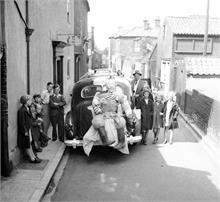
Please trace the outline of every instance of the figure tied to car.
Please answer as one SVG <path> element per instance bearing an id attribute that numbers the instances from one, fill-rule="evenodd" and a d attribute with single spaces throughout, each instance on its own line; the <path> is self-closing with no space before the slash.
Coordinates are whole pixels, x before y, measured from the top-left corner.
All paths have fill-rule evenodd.
<path id="1" fill-rule="evenodd" d="M 132 111 L 125 95 L 124 94 L 120 94 L 116 92 L 116 84 L 114 80 L 115 79 L 109 79 L 109 81 L 108 79 L 103 87 L 104 91 L 102 92 L 98 92 L 94 97 L 92 104 L 95 114 L 94 119 L 93 117 L 92 123 L 93 127 L 99 132 L 100 138 L 104 146 L 105 145 L 111 145 L 115 143 L 115 147 L 119 148 L 124 146 L 126 133 L 125 134 L 126 126 L 126 122 L 124 118 L 119 114 L 117 112 L 120 104 L 127 117 L 131 125 L 133 120 L 132 117 Z M 113 131 L 109 131 L 110 125 L 108 129 L 107 126 L 108 124 L 112 125 L 113 122 L 117 134 L 116 135 L 117 139 L 113 138 L 114 134 Z"/>

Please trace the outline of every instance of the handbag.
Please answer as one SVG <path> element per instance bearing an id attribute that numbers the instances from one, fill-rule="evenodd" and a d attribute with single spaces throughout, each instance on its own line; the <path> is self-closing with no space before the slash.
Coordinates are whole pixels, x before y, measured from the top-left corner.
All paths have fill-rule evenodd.
<path id="1" fill-rule="evenodd" d="M 179 128 L 179 125 L 177 119 L 176 117 L 175 120 L 174 118 L 169 128 L 170 129 L 175 129 Z"/>

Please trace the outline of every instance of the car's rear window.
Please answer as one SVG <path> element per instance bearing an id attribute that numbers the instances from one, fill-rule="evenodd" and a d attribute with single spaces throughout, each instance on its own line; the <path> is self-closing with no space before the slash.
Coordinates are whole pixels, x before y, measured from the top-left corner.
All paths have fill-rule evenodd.
<path id="1" fill-rule="evenodd" d="M 100 85 L 90 85 L 92 86 L 87 86 L 82 89 L 81 93 L 81 97 L 84 98 L 88 98 L 95 97 L 93 96 L 97 93 L 95 92 L 101 92 L 102 90 L 102 86 Z"/>

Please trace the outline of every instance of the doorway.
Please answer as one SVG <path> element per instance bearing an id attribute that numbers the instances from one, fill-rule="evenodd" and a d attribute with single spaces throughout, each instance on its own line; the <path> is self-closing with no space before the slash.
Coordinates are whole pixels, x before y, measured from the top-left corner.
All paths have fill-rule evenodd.
<path id="1" fill-rule="evenodd" d="M 63 94 L 63 56 L 59 56 L 58 58 L 57 56 L 56 65 L 56 84 L 57 82 L 60 86 L 60 93 Z"/>
<path id="2" fill-rule="evenodd" d="M 166 94 L 167 93 L 168 93 L 170 89 L 170 75 L 171 71 L 169 70 L 171 70 L 170 61 L 166 60 L 162 60 L 161 63 L 161 77 L 160 79 L 164 86 L 163 87 L 163 88 Z"/>
<path id="3" fill-rule="evenodd" d="M 54 61 L 53 74 L 53 83 L 55 84 L 59 84 L 60 86 L 60 93 L 63 94 L 63 56 L 57 56 L 59 57 L 54 57 Z"/>
<path id="4" fill-rule="evenodd" d="M 79 81 L 79 76 L 80 62 L 80 55 L 79 54 L 75 54 L 75 67 L 74 76 L 74 80 L 75 82 Z"/>

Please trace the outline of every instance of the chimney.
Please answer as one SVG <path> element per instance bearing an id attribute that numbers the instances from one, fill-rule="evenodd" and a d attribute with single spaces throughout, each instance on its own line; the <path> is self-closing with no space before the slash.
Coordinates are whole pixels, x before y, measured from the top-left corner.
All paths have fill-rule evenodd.
<path id="1" fill-rule="evenodd" d="M 160 17 L 158 17 L 160 16 L 156 17 L 155 22 L 155 27 L 160 27 Z"/>
<path id="2" fill-rule="evenodd" d="M 148 30 L 150 27 L 148 20 L 145 19 L 143 22 L 144 22 L 144 30 Z"/>
<path id="3" fill-rule="evenodd" d="M 122 26 L 118 26 L 117 28 L 118 30 L 118 34 L 121 34 L 123 29 L 123 27 Z"/>

